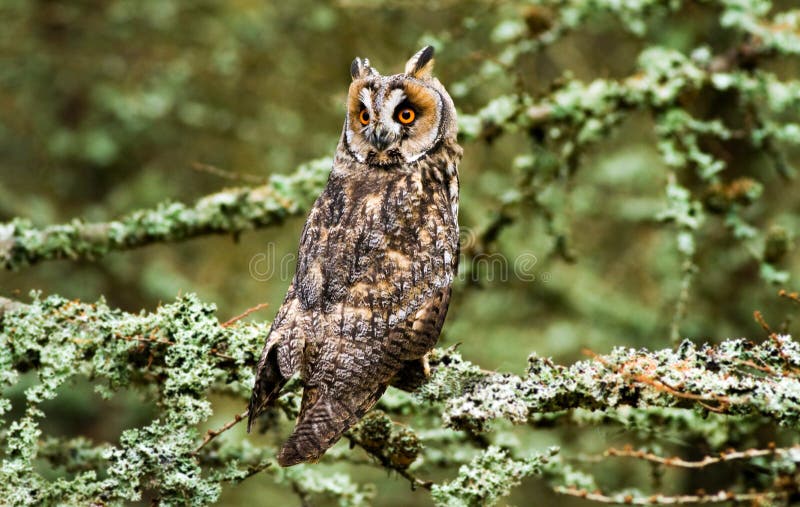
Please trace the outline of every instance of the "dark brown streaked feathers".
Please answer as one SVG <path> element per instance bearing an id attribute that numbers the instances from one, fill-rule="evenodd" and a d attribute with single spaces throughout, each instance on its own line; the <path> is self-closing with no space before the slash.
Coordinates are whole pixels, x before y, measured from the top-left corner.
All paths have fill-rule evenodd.
<path id="1" fill-rule="evenodd" d="M 315 461 L 376 403 L 390 383 L 411 389 L 424 380 L 423 356 L 436 344 L 445 318 L 458 259 L 458 187 L 457 166 L 462 150 L 456 143 L 455 110 L 444 88 L 430 75 L 433 51 L 425 48 L 409 60 L 406 74 L 382 77 L 364 60 L 356 59 L 351 66 L 352 79 L 347 120 L 327 186 L 312 207 L 301 237 L 296 274 L 274 322 L 256 372 L 248 425 L 275 400 L 287 379 L 299 372 L 304 388 L 300 413 L 293 432 L 278 454 L 278 462 L 283 466 Z M 383 152 L 374 154 L 373 138 L 397 127 L 389 114 L 381 114 L 381 108 L 395 108 L 403 99 L 422 112 L 420 122 L 403 129 Z M 368 107 L 374 125 L 352 125 L 360 107 Z M 385 129 L 375 134 L 370 128 Z"/>

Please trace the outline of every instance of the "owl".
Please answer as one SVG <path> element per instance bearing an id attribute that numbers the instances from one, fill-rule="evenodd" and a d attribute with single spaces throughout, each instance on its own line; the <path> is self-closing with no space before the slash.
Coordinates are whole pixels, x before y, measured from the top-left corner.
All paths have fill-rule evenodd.
<path id="1" fill-rule="evenodd" d="M 441 83 L 432 76 L 434 48 L 427 46 L 410 58 L 401 74 L 382 76 L 365 58 L 352 61 L 344 125 L 327 185 L 311 209 L 301 236 L 296 273 L 272 325 L 258 365 L 249 408 L 248 432 L 255 418 L 276 400 L 287 380 L 298 372 L 304 389 L 296 427 L 277 455 L 280 466 L 316 461 L 379 400 L 389 384 L 410 390 L 428 375 L 426 355 L 436 343 L 446 315 L 458 260 L 458 165 L 463 151 L 457 143 L 457 118 L 453 101 Z"/>

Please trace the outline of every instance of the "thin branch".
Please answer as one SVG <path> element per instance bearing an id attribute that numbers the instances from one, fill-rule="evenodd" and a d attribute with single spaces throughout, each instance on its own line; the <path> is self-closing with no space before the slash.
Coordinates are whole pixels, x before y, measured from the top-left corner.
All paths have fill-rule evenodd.
<path id="1" fill-rule="evenodd" d="M 175 345 L 175 342 L 162 338 L 160 338 L 152 334 L 148 337 L 138 336 L 124 336 L 118 334 L 114 337 L 128 341 L 136 341 L 142 343 L 151 343 L 168 345 L 170 346 Z M 229 355 L 218 352 L 217 350 L 212 348 L 210 351 L 212 355 L 228 360 L 235 361 L 235 358 Z"/>
<path id="2" fill-rule="evenodd" d="M 266 184 L 267 178 L 257 176 L 250 174 L 239 173 L 222 169 L 212 165 L 199 162 L 193 162 L 191 166 L 193 170 L 213 175 L 222 178 L 234 181 L 241 181 L 252 184 L 259 185 Z"/>
<path id="3" fill-rule="evenodd" d="M 221 434 L 229 430 L 247 417 L 249 411 L 246 410 L 240 414 L 237 414 L 234 419 L 228 422 L 217 430 L 208 429 L 202 442 L 191 454 L 193 456 L 197 454 L 205 446 L 210 442 Z"/>
<path id="4" fill-rule="evenodd" d="M 784 371 L 796 375 L 800 374 L 800 370 L 792 366 L 792 360 L 789 356 L 784 349 L 784 346 L 779 337 L 776 333 L 771 333 L 769 336 L 770 340 L 775 346 L 784 364 Z"/>
<path id="5" fill-rule="evenodd" d="M 750 360 L 739 360 L 736 362 L 742 365 L 742 366 L 751 368 L 769 375 L 776 375 L 776 371 L 772 368 L 766 365 L 759 365 L 754 362 Z"/>
<path id="6" fill-rule="evenodd" d="M 686 255 L 683 261 L 681 269 L 680 289 L 678 297 L 676 301 L 672 320 L 670 324 L 670 340 L 673 345 L 677 345 L 681 342 L 680 327 L 686 316 L 689 301 L 691 294 L 691 288 L 694 277 L 698 270 L 690 255 Z"/>
<path id="7" fill-rule="evenodd" d="M 297 495 L 301 503 L 301 507 L 313 507 L 310 501 L 310 493 L 302 488 L 302 486 L 295 479 L 290 481 L 292 491 Z"/>
<path id="8" fill-rule="evenodd" d="M 626 365 L 614 365 L 609 363 L 606 358 L 595 353 L 585 348 L 584 353 L 591 356 L 596 361 L 620 375 L 636 382 L 650 386 L 657 390 L 665 392 L 677 398 L 694 401 L 711 411 L 718 413 L 725 413 L 731 402 L 730 397 L 716 395 L 706 396 L 684 392 L 677 388 L 670 385 L 666 381 L 643 374 L 633 374 L 623 371 Z M 720 403 L 720 407 L 715 407 L 708 404 L 708 402 L 715 402 Z"/>
<path id="9" fill-rule="evenodd" d="M 754 319 L 762 328 L 766 332 L 770 335 L 774 335 L 774 332 L 764 318 L 760 311 L 757 310 L 753 312 Z"/>
<path id="10" fill-rule="evenodd" d="M 377 459 L 382 467 L 388 470 L 392 470 L 398 473 L 402 477 L 410 482 L 412 489 L 416 489 L 417 486 L 427 490 L 431 490 L 434 483 L 431 481 L 418 478 L 410 473 L 406 468 L 398 467 L 385 456 L 372 450 L 362 442 L 354 432 L 348 430 L 344 435 L 352 445 L 357 445 L 370 455 Z"/>
<path id="11" fill-rule="evenodd" d="M 250 188 L 235 188 L 208 195 L 189 205 L 173 202 L 165 202 L 152 209 L 135 211 L 114 221 L 103 223 L 88 223 L 76 220 L 66 224 L 37 227 L 25 220 L 17 219 L 0 225 L 0 267 L 11 270 L 53 259 L 98 259 L 111 251 L 132 249 L 159 242 L 175 242 L 210 234 L 239 234 L 245 231 L 282 224 L 286 218 L 303 214 L 324 187 L 330 165 L 330 160 L 317 160 L 304 165 L 291 175 L 274 175 L 266 185 Z"/>
<path id="12" fill-rule="evenodd" d="M 248 468 L 246 473 L 244 476 L 233 479 L 226 479 L 225 482 L 233 483 L 238 484 L 247 479 L 257 474 L 266 469 L 271 467 L 274 464 L 270 461 L 264 461 Z"/>
<path id="13" fill-rule="evenodd" d="M 709 410 L 718 413 L 725 413 L 727 408 L 731 402 L 729 398 L 724 396 L 705 396 L 681 391 L 662 380 L 653 378 L 645 375 L 629 375 L 632 380 L 648 385 L 658 390 L 666 392 L 675 397 L 695 401 Z M 715 407 L 708 404 L 711 401 L 720 403 L 722 406 Z"/>
<path id="14" fill-rule="evenodd" d="M 678 457 L 665 457 L 659 456 L 653 453 L 633 449 L 627 446 L 622 449 L 610 448 L 603 453 L 603 457 L 607 457 L 611 456 L 635 458 L 671 467 L 686 468 L 702 468 L 719 463 L 765 456 L 769 456 L 788 453 L 793 450 L 800 450 L 800 446 L 794 446 L 790 448 L 781 448 L 771 447 L 767 449 L 750 449 L 742 451 L 733 450 L 721 453 L 719 456 L 706 456 L 702 459 L 697 461 L 688 461 Z"/>
<path id="15" fill-rule="evenodd" d="M 631 494 L 624 494 L 608 495 L 598 491 L 592 492 L 572 487 L 554 487 L 555 492 L 601 503 L 633 505 L 672 505 L 705 504 L 748 502 L 753 502 L 778 499 L 787 497 L 789 493 L 772 491 L 745 493 L 736 493 L 729 491 L 721 491 L 715 494 L 679 495 L 672 496 L 660 494 L 648 496 L 635 496 Z"/>
<path id="16" fill-rule="evenodd" d="M 242 319 L 255 312 L 268 307 L 270 303 L 262 303 L 253 307 L 221 324 L 222 327 L 228 327 L 232 325 Z"/>
<path id="17" fill-rule="evenodd" d="M 798 304 L 800 304 L 800 293 L 796 292 L 789 292 L 783 289 L 781 289 L 778 294 L 780 298 L 781 297 L 785 298 Z"/>

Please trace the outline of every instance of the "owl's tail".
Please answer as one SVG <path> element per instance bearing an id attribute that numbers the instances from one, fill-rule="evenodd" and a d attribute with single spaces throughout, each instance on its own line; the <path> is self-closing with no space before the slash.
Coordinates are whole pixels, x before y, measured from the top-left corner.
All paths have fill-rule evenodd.
<path id="1" fill-rule="evenodd" d="M 320 399 L 309 408 L 304 407 L 293 432 L 282 447 L 278 455 L 278 462 L 281 466 L 286 467 L 305 462 L 317 462 L 327 450 L 336 443 L 347 430 L 360 420 L 367 411 L 372 408 L 385 391 L 387 385 L 378 385 L 375 389 L 365 390 L 360 393 L 343 393 L 338 396 L 333 396 L 329 394 L 324 398 Z"/>

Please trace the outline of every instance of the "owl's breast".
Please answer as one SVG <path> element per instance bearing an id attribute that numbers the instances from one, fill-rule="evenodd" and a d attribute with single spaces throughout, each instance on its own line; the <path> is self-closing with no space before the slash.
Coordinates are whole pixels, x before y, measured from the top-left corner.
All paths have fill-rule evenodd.
<path id="1" fill-rule="evenodd" d="M 449 285 L 455 266 L 453 261 L 457 255 L 458 227 L 452 214 L 447 192 L 442 184 L 426 185 L 418 173 L 401 174 L 385 172 L 369 174 L 364 177 L 332 180 L 315 205 L 303 234 L 294 285 L 303 306 L 328 312 L 340 307 L 338 303 L 356 306 L 395 306 L 424 287 Z"/>

